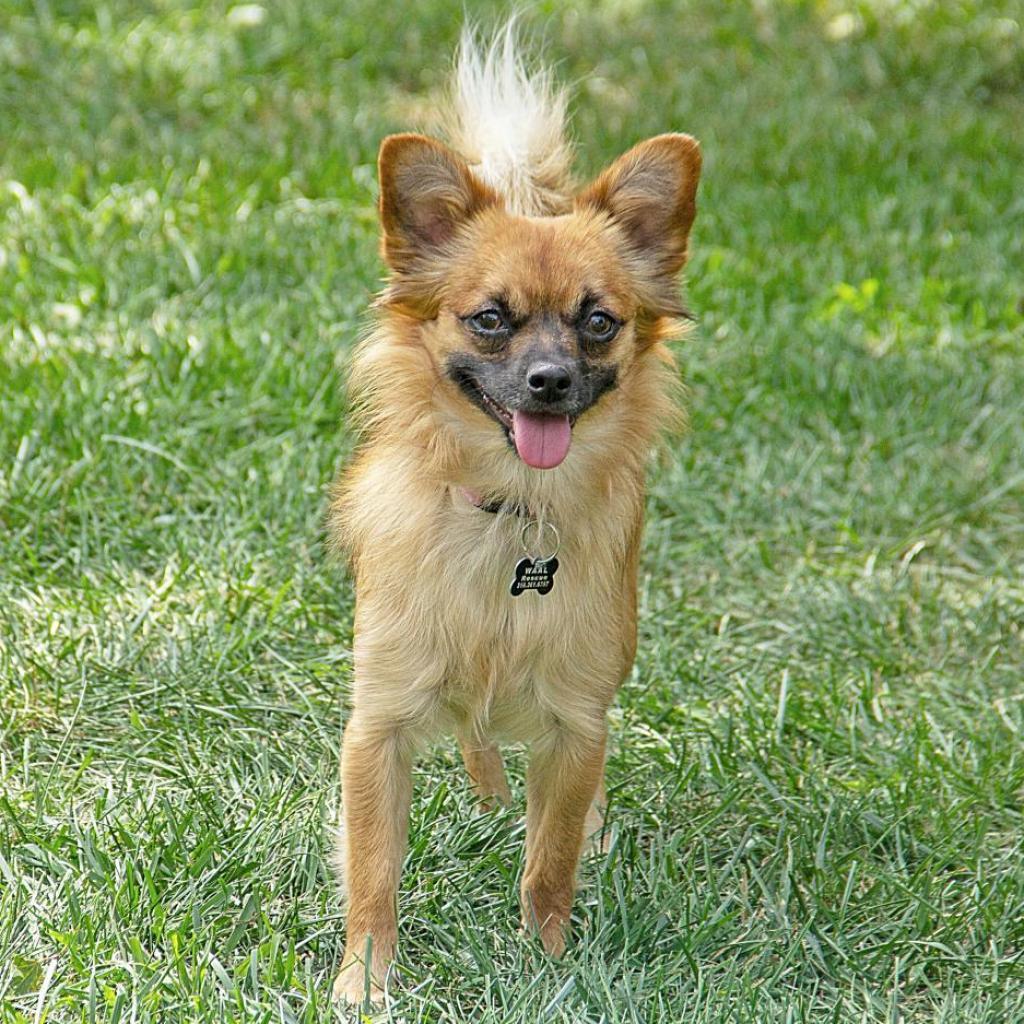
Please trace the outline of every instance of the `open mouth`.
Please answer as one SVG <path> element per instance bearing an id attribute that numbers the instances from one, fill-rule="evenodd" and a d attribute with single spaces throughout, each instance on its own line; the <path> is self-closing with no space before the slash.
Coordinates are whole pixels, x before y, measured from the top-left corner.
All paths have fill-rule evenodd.
<path id="1" fill-rule="evenodd" d="M 504 428 L 507 438 L 521 460 L 533 469 L 550 469 L 556 467 L 564 460 L 570 447 L 573 421 L 567 414 L 552 414 L 511 410 L 488 394 L 470 374 L 464 372 L 457 375 L 457 382 L 465 394 L 480 408 Z"/>
<path id="2" fill-rule="evenodd" d="M 477 386 L 476 390 L 479 397 L 479 405 L 505 428 L 511 437 L 513 429 L 513 413 Z"/>

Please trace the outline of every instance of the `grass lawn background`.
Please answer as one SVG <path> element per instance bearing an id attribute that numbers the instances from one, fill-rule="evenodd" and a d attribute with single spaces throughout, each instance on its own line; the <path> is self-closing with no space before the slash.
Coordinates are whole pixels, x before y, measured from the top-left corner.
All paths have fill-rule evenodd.
<path id="1" fill-rule="evenodd" d="M 688 287 L 700 328 L 675 350 L 690 391 L 691 431 L 652 472 L 642 576 L 641 653 L 614 715 L 609 784 L 616 840 L 610 853 L 583 867 L 572 951 L 558 964 L 516 935 L 522 811 L 477 816 L 450 745 L 420 761 L 402 898 L 401 955 L 408 986 L 394 1019 L 461 1022 L 1024 1022 L 1024 584 L 1024 5 L 1022 1 L 537 3 L 531 17 L 575 92 L 575 130 L 586 175 L 644 136 L 675 128 L 699 136 L 706 158 Z M 340 383 L 343 364 L 377 284 L 374 158 L 382 134 L 409 126 L 403 109 L 440 82 L 462 18 L 460 5 L 317 1 L 257 5 L 11 0 L 0 14 L 0 1022 L 326 1021 L 343 917 L 324 858 L 350 666 L 352 585 L 323 553 L 324 488 L 352 445 Z"/>

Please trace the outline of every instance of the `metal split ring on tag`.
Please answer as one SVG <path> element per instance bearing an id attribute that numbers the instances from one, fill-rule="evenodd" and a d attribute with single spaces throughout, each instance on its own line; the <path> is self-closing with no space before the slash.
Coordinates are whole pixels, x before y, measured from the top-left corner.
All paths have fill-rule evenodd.
<path id="1" fill-rule="evenodd" d="M 530 520 L 523 524 L 520 534 L 521 545 L 528 556 L 532 556 L 532 550 L 527 541 L 527 532 L 536 526 L 537 532 L 535 540 L 538 547 L 544 536 L 545 531 L 550 531 L 554 543 L 554 547 L 550 554 L 537 556 L 534 561 L 550 561 L 557 556 L 560 545 L 560 534 L 554 525 L 544 520 Z"/>
<path id="2" fill-rule="evenodd" d="M 515 568 L 515 575 L 510 587 L 511 596 L 517 597 L 525 591 L 531 590 L 543 596 L 549 593 L 553 587 L 554 576 L 559 566 L 557 555 L 560 547 L 560 536 L 556 526 L 543 520 L 531 520 L 523 524 L 520 534 L 520 541 L 527 556 L 519 561 Z M 545 531 L 550 531 L 553 541 L 553 548 L 549 554 L 531 558 L 531 549 L 527 542 L 528 531 L 534 528 L 538 531 L 535 540 L 539 546 L 544 538 Z"/>

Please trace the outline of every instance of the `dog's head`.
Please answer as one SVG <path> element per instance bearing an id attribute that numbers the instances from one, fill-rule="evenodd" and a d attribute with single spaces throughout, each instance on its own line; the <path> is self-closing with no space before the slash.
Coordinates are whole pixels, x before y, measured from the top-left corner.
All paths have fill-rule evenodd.
<path id="1" fill-rule="evenodd" d="M 380 151 L 380 202 L 384 256 L 393 274 L 382 304 L 415 327 L 418 342 L 425 346 L 438 373 L 434 400 L 488 449 L 500 443 L 504 456 L 540 470 L 557 467 L 568 455 L 574 431 L 599 415 L 603 398 L 628 382 L 634 365 L 662 337 L 664 324 L 683 314 L 675 278 L 685 262 L 700 169 L 699 146 L 689 135 L 662 135 L 635 146 L 576 196 L 572 210 L 560 216 L 526 217 L 508 213 L 500 196 L 474 175 L 466 163 L 444 145 L 421 135 L 387 137 Z"/>

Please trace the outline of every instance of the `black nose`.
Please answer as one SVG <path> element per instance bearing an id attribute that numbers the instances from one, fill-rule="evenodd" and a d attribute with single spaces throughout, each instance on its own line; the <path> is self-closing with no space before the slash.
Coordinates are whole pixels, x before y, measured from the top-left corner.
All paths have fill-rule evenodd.
<path id="1" fill-rule="evenodd" d="M 530 366 L 527 373 L 527 384 L 532 397 L 542 402 L 553 403 L 568 397 L 572 382 L 571 376 L 567 368 L 559 364 L 538 362 Z"/>

